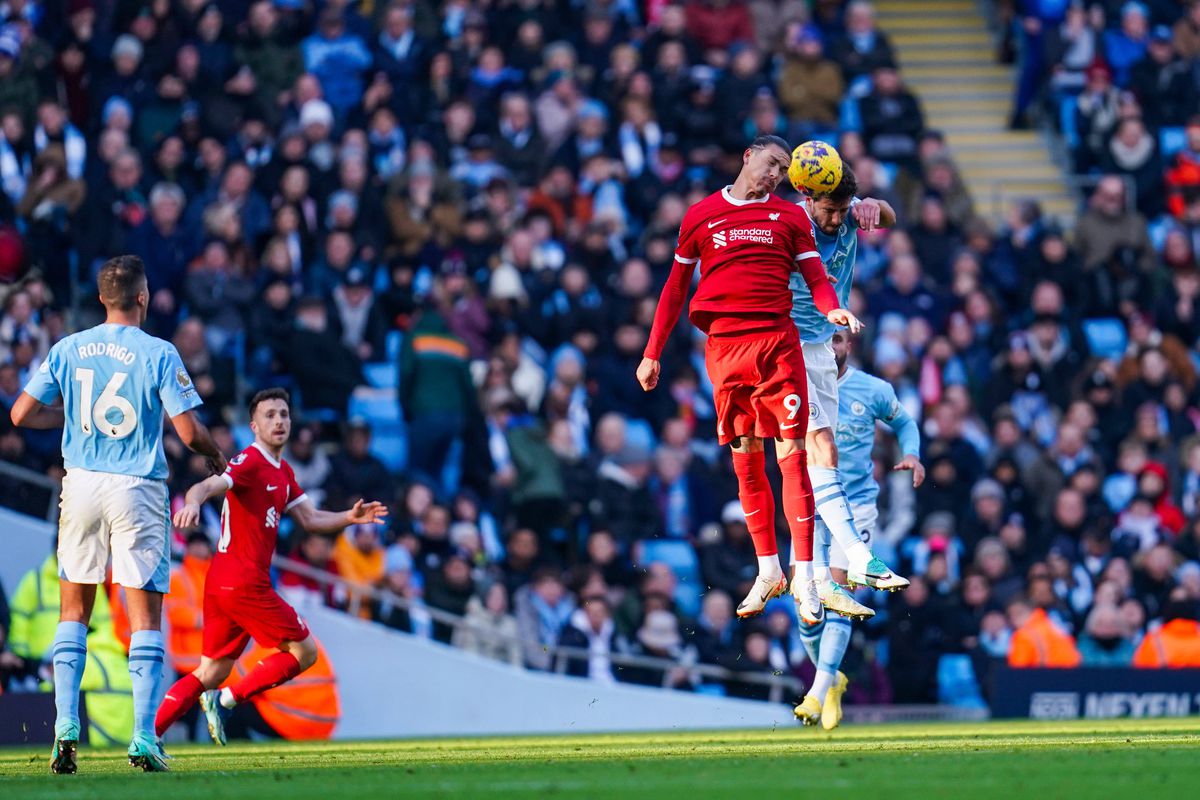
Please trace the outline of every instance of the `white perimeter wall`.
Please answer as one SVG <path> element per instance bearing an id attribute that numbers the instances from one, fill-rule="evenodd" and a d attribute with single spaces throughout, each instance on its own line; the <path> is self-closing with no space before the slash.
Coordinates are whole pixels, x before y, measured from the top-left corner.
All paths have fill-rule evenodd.
<path id="1" fill-rule="evenodd" d="M 355 738 L 522 733 L 548 733 L 758 727 L 795 724 L 789 706 L 712 697 L 627 685 L 604 685 L 578 678 L 526 671 L 321 608 L 305 608 L 304 618 L 335 662 L 343 715 L 334 738 Z"/>
<path id="2" fill-rule="evenodd" d="M 0 580 L 9 596 L 13 594 L 20 579 L 26 572 L 41 564 L 50 552 L 56 527 L 44 520 L 17 513 L 0 506 Z M 1 476 L 0 480 L 10 480 Z"/>

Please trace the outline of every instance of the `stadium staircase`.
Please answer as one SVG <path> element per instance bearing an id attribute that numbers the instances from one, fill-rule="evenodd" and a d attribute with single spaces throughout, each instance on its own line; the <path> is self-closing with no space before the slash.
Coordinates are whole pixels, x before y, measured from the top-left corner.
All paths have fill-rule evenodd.
<path id="1" fill-rule="evenodd" d="M 1007 128 L 1016 77 L 1013 68 L 996 63 L 994 35 L 980 0 L 875 0 L 878 27 L 890 36 L 906 82 L 920 99 L 929 127 L 943 132 L 979 214 L 995 223 L 1001 223 L 1015 199 L 1036 198 L 1047 213 L 1069 224 L 1076 215 L 1077 203 L 1066 171 L 1059 164 L 1050 141 L 1040 131 L 1012 131 Z"/>

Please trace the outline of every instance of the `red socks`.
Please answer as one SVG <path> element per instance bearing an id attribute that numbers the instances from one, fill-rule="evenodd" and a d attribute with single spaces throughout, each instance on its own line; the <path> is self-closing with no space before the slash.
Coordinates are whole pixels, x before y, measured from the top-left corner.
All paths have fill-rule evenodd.
<path id="1" fill-rule="evenodd" d="M 778 460 L 782 476 L 783 505 L 792 537 L 794 555 L 797 562 L 811 562 L 813 558 L 813 546 L 815 519 L 815 507 L 811 482 L 808 474 L 806 452 L 802 450 Z"/>
<path id="2" fill-rule="evenodd" d="M 775 501 L 766 475 L 764 451 L 747 453 L 732 452 L 733 468 L 738 480 L 740 501 L 746 516 L 746 523 L 758 557 L 777 555 L 778 551 L 775 529 Z"/>
<path id="3" fill-rule="evenodd" d="M 241 703 L 254 696 L 296 677 L 302 671 L 299 662 L 292 654 L 285 652 L 278 652 L 263 659 L 248 673 L 229 688 L 236 702 Z"/>
<path id="4" fill-rule="evenodd" d="M 169 727 L 185 715 L 188 711 L 198 700 L 205 688 L 198 678 L 190 672 L 177 681 L 167 692 L 157 712 L 155 723 L 156 735 L 161 737 Z"/>

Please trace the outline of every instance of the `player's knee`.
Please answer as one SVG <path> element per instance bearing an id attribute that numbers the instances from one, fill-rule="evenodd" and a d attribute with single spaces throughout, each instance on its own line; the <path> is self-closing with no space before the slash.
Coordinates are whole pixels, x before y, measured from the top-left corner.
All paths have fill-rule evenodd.
<path id="1" fill-rule="evenodd" d="M 309 669 L 317 661 L 317 649 L 315 641 L 311 636 L 302 641 L 290 643 L 287 649 L 298 661 L 302 671 Z"/>
<path id="2" fill-rule="evenodd" d="M 212 689 L 221 685 L 228 677 L 232 670 L 234 663 L 232 659 L 204 660 L 193 674 L 206 689 Z"/>
<path id="3" fill-rule="evenodd" d="M 836 468 L 838 464 L 838 454 L 836 444 L 830 428 L 823 428 L 809 433 L 806 441 L 808 453 L 807 460 L 809 466 L 832 468 Z"/>

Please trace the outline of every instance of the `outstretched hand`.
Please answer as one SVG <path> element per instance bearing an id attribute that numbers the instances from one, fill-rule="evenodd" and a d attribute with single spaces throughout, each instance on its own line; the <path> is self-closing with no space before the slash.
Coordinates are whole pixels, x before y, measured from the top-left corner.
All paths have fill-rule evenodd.
<path id="1" fill-rule="evenodd" d="M 913 488 L 918 488 L 923 484 L 925 477 L 925 468 L 917 457 L 912 455 L 907 455 L 898 463 L 893 467 L 893 471 L 904 471 L 911 470 L 913 473 Z"/>
<path id="2" fill-rule="evenodd" d="M 384 522 L 388 514 L 387 508 L 383 503 L 376 501 L 365 503 L 360 498 L 347 513 L 348 524 L 368 524 Z"/>
<path id="3" fill-rule="evenodd" d="M 200 511 L 199 505 L 194 503 L 187 503 L 175 513 L 173 520 L 174 526 L 179 529 L 184 530 L 195 528 L 199 525 Z"/>
<path id="4" fill-rule="evenodd" d="M 863 324 L 854 314 L 847 310 L 842 308 L 837 308 L 827 314 L 827 318 L 830 323 L 847 328 L 851 334 L 858 334 L 864 328 Z"/>

